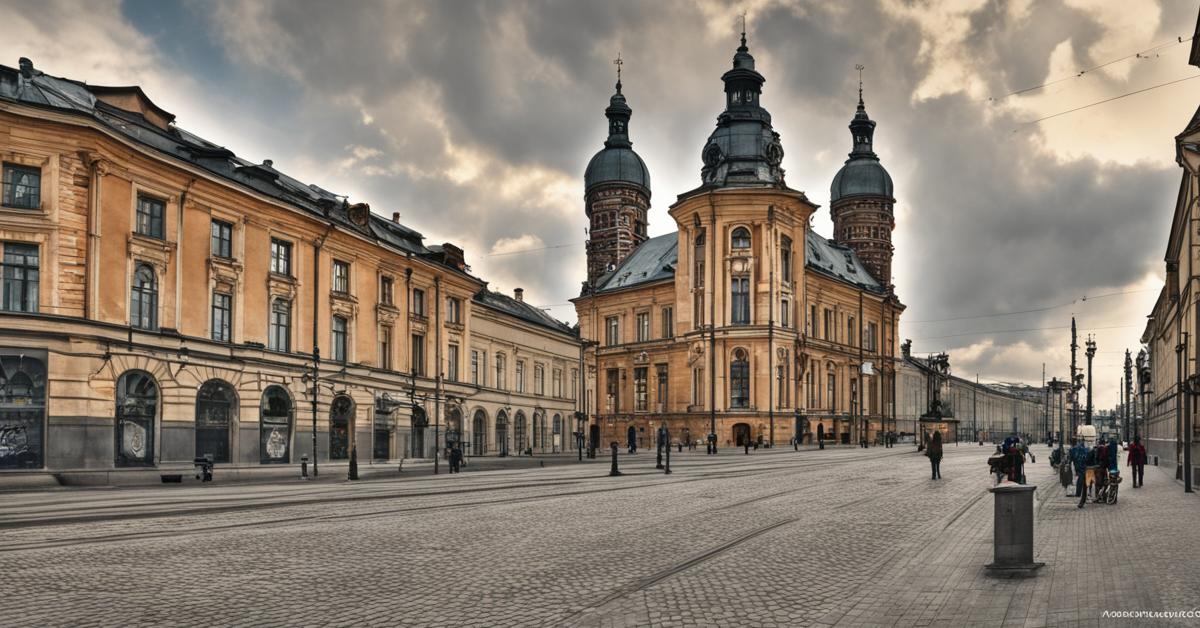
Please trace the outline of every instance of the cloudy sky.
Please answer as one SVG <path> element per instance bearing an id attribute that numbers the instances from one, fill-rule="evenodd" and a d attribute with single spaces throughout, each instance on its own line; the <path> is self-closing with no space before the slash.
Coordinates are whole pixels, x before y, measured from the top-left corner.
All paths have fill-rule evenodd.
<path id="1" fill-rule="evenodd" d="M 652 171 L 651 235 L 675 230 L 665 211 L 676 195 L 699 184 L 700 150 L 722 107 L 721 75 L 730 65 L 742 11 L 747 13 L 750 47 L 766 80 L 763 101 L 784 141 L 788 182 L 821 206 L 814 228 L 829 235 L 828 184 L 848 153 L 858 65 L 863 63 L 867 109 L 878 122 L 875 147 L 896 182 L 896 284 L 907 309 L 901 331 L 919 353 L 948 350 L 955 374 L 990 381 L 1040 382 L 1043 362 L 1050 377 L 1067 373 L 1070 315 L 1097 338 L 1096 391 L 1100 408 L 1115 404 L 1124 348 L 1134 348 L 1161 281 L 1166 236 L 1180 171 L 1173 161 L 1173 140 L 1200 103 L 1200 80 L 1187 81 L 1032 124 L 1034 120 L 1168 81 L 1200 75 L 1186 60 L 1197 14 L 1196 0 L 835 1 L 605 1 L 377 2 L 93 0 L 86 2 L 0 0 L 0 63 L 13 66 L 25 55 L 46 73 L 102 84 L 138 84 L 181 125 L 252 160 L 273 159 L 278 169 L 369 204 L 387 217 L 395 210 L 430 243 L 453 241 L 463 247 L 474 270 L 498 289 L 526 288 L 526 298 L 567 321 L 584 272 L 583 169 L 607 134 L 603 111 L 614 82 L 612 59 L 621 52 L 633 143 Z"/>

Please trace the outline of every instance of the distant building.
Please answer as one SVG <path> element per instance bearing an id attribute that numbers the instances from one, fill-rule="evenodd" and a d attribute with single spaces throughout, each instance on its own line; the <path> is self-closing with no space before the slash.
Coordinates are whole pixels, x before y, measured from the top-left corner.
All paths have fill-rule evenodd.
<path id="1" fill-rule="evenodd" d="M 726 107 L 701 151 L 701 186 L 679 195 L 669 209 L 676 231 L 647 239 L 646 215 L 651 196 L 649 172 L 632 148 L 628 123 L 632 113 L 619 82 L 607 108 L 608 138 L 585 172 L 585 209 L 590 221 L 587 279 L 575 304 L 586 352 L 586 411 L 604 446 L 613 441 L 651 446 L 656 428 L 665 423 L 676 440 L 697 441 L 714 431 L 719 446 L 758 442 L 877 440 L 894 423 L 896 328 L 903 309 L 891 282 L 893 183 L 872 148 L 875 123 L 868 117 L 861 97 L 850 125 L 853 151 L 831 185 L 834 239 L 823 238 L 808 227 L 816 207 L 804 193 L 787 187 L 784 180 L 782 142 L 760 100 L 765 79 L 757 70 L 744 38 L 723 78 Z"/>

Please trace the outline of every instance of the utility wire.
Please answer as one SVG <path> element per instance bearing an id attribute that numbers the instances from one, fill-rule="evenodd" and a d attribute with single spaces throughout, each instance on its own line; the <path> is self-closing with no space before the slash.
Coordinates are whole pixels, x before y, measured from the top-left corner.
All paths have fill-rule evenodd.
<path id="1" fill-rule="evenodd" d="M 985 314 L 937 319 L 933 319 L 913 321 L 903 321 L 907 324 L 931 323 L 990 318 L 1047 311 L 1073 305 L 1080 301 L 1086 301 L 1121 295 L 1161 290 L 1159 288 L 1152 288 L 1109 293 L 1092 296 L 1085 295 L 1077 299 L 1056 305 L 1030 309 L 991 314 Z"/>
<path id="2" fill-rule="evenodd" d="M 979 330 L 941 336 L 929 337 L 913 339 L 914 341 L 919 341 L 943 339 L 986 334 L 1021 333 L 1025 332 L 1051 330 L 1065 330 L 1070 329 L 1070 326 L 1052 326 L 1048 327 L 1017 329 L 1001 330 Z M 1114 329 L 1121 329 L 1135 327 L 1142 327 L 1145 325 L 1119 325 L 1117 326 L 1094 327 L 1089 329 L 1082 329 L 1079 331 L 1090 331 Z"/>
<path id="3" fill-rule="evenodd" d="M 560 244 L 542 247 L 495 253 L 486 254 L 484 257 L 491 257 L 515 255 L 520 254 L 556 249 L 578 246 L 582 243 L 567 243 L 563 244 Z"/>
<path id="4" fill-rule="evenodd" d="M 1200 74 L 1181 78 L 1138 90 L 1126 93 L 1071 109 L 1019 124 L 1012 132 L 1015 134 L 1023 128 L 1034 125 L 1047 120 L 1103 104 L 1124 98 L 1197 78 L 1200 78 Z"/>
<path id="5" fill-rule="evenodd" d="M 998 102 L 1012 96 L 1034 91 L 1066 81 L 1082 77 L 1088 73 L 1131 58 L 1146 58 L 1164 49 L 1191 41 L 1193 37 L 1183 38 L 1178 36 L 1175 41 L 1166 42 L 1141 51 L 1120 57 L 1077 72 L 1072 75 L 1060 77 L 1042 84 L 1012 91 L 1002 95 L 988 98 L 988 102 Z"/>

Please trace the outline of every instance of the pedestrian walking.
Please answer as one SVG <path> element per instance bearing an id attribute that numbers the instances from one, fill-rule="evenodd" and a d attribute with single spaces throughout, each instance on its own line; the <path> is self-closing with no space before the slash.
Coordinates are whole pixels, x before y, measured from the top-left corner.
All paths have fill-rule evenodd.
<path id="1" fill-rule="evenodd" d="M 926 450 L 926 456 L 930 459 L 931 467 L 932 479 L 941 479 L 940 470 L 940 464 L 943 454 L 943 446 L 941 432 L 935 430 Z"/>
<path id="2" fill-rule="evenodd" d="M 1140 436 L 1135 436 L 1132 443 L 1126 448 L 1129 452 L 1127 459 L 1127 466 L 1132 468 L 1132 472 L 1133 488 L 1138 488 L 1142 486 L 1144 482 L 1144 469 L 1147 459 L 1146 446 L 1142 445 Z"/>
<path id="3" fill-rule="evenodd" d="M 459 473 L 462 461 L 462 451 L 456 446 L 450 450 L 449 460 L 450 462 L 450 473 Z"/>
<path id="4" fill-rule="evenodd" d="M 1069 455 L 1069 459 L 1072 464 L 1077 480 L 1075 497 L 1081 498 L 1077 508 L 1083 508 L 1087 495 L 1088 475 L 1087 470 L 1089 457 L 1094 455 L 1082 440 L 1073 439 Z"/>

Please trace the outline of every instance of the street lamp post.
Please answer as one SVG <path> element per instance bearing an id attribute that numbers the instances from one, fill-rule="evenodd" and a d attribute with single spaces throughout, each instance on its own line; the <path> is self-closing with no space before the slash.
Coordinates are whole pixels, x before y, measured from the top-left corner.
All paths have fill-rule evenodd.
<path id="1" fill-rule="evenodd" d="M 1093 409 L 1092 397 L 1093 383 L 1093 359 L 1096 353 L 1097 347 L 1093 337 L 1089 334 L 1086 344 L 1086 349 L 1085 354 L 1087 358 L 1088 368 L 1087 401 L 1085 415 L 1085 425 L 1092 425 Z"/>
<path id="2" fill-rule="evenodd" d="M 1132 402 L 1132 365 L 1131 352 L 1127 349 L 1125 353 L 1124 370 L 1124 382 L 1125 388 L 1123 392 L 1125 397 L 1124 417 L 1124 421 L 1121 432 L 1125 441 L 1130 440 L 1130 436 L 1129 425 L 1134 415 L 1131 410 Z"/>
<path id="3" fill-rule="evenodd" d="M 1136 360 L 1136 367 L 1138 375 L 1138 400 L 1141 406 L 1140 420 L 1144 421 L 1146 417 L 1145 398 L 1145 385 L 1149 375 L 1148 370 L 1146 351 L 1143 349 L 1139 351 Z M 1138 418 L 1135 418 L 1134 427 L 1134 439 L 1138 438 L 1140 434 Z"/>

